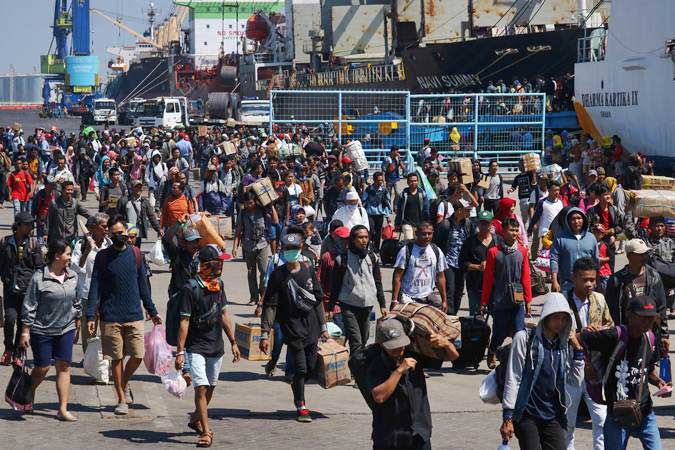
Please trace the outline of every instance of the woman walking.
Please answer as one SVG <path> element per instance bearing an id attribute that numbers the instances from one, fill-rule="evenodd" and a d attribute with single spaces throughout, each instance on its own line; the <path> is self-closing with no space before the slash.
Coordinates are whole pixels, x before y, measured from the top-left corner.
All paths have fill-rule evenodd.
<path id="1" fill-rule="evenodd" d="M 46 255 L 47 267 L 34 273 L 24 299 L 22 311 L 22 330 L 19 346 L 25 349 L 31 344 L 35 368 L 31 372 L 33 397 L 37 388 L 45 378 L 53 358 L 56 369 L 56 384 L 59 403 L 57 418 L 62 421 L 72 422 L 78 419 L 67 410 L 70 385 L 70 369 L 75 333 L 79 325 L 81 313 L 81 303 L 76 294 L 77 288 L 77 273 L 68 270 L 71 258 L 71 249 L 65 241 L 61 240 L 50 241 Z"/>

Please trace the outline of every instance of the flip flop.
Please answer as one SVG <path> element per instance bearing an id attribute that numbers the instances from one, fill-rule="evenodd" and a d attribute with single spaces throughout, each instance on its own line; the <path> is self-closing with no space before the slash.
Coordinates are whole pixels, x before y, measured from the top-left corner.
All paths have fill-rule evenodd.
<path id="1" fill-rule="evenodd" d="M 202 429 L 199 425 L 198 422 L 188 422 L 187 426 L 201 436 L 201 435 L 205 434 L 204 433 Z"/>

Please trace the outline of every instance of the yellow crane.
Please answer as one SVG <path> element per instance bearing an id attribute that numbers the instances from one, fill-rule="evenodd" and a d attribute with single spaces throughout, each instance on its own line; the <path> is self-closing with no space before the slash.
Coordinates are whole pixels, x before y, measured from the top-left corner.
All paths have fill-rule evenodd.
<path id="1" fill-rule="evenodd" d="M 119 19 L 113 18 L 94 8 L 90 8 L 91 12 L 100 16 L 114 25 L 127 32 L 137 38 L 138 40 L 151 45 L 160 50 L 164 48 L 152 40 L 147 38 L 126 25 Z"/>

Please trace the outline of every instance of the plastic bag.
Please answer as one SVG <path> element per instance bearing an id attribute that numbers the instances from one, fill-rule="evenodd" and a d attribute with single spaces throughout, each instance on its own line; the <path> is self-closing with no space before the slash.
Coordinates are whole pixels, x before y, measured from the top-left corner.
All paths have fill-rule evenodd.
<path id="1" fill-rule="evenodd" d="M 109 360 L 104 359 L 102 351 L 102 346 L 100 337 L 92 337 L 87 340 L 87 349 L 84 356 L 83 364 L 84 372 L 96 380 L 95 382 L 109 384 Z"/>
<path id="2" fill-rule="evenodd" d="M 546 249 L 543 249 L 539 251 L 538 255 L 533 264 L 536 268 L 544 272 L 549 273 L 551 272 L 550 265 L 550 250 Z"/>
<path id="3" fill-rule="evenodd" d="M 154 264 L 160 266 L 166 265 L 169 261 L 166 257 L 161 240 L 157 240 L 153 246 L 151 252 L 151 259 Z"/>
<path id="4" fill-rule="evenodd" d="M 165 331 L 163 325 L 154 325 L 151 331 L 144 334 L 144 341 L 145 353 L 143 358 L 145 366 L 149 373 L 161 376 L 169 374 L 172 369 L 173 363 L 173 358 L 172 347 L 167 344 L 165 337 Z"/>
<path id="5" fill-rule="evenodd" d="M 171 371 L 166 375 L 161 377 L 162 382 L 166 391 L 171 394 L 179 398 L 183 397 L 187 389 L 187 384 L 184 378 L 180 373 L 175 371 Z"/>
<path id="6" fill-rule="evenodd" d="M 480 398 L 484 403 L 491 404 L 497 404 L 501 403 L 497 394 L 497 388 L 496 371 L 492 370 L 486 377 L 481 384 L 479 390 L 479 394 Z"/>

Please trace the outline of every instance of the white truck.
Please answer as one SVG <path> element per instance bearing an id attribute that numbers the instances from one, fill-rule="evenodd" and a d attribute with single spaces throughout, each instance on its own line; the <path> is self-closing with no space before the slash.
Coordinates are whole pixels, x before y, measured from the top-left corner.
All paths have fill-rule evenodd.
<path id="1" fill-rule="evenodd" d="M 107 98 L 100 98 L 93 101 L 91 111 L 83 117 L 83 122 L 93 125 L 102 124 L 116 124 L 118 118 L 117 115 L 117 106 L 115 100 Z"/>
<path id="2" fill-rule="evenodd" d="M 186 97 L 160 97 L 151 99 L 145 101 L 138 116 L 134 119 L 134 125 L 144 127 L 162 127 L 168 129 L 172 129 L 182 125 L 186 127 L 190 125 L 188 114 L 187 100 Z"/>
<path id="3" fill-rule="evenodd" d="M 242 100 L 238 109 L 240 123 L 250 126 L 268 126 L 270 119 L 269 109 L 270 105 L 269 100 Z"/>

